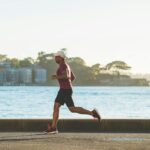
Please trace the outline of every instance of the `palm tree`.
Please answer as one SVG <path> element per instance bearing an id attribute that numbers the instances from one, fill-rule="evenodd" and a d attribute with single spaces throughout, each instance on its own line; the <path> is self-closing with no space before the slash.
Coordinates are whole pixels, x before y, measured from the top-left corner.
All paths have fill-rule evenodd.
<path id="1" fill-rule="evenodd" d="M 114 70 L 116 74 L 117 73 L 119 76 L 120 74 L 120 72 L 131 69 L 131 67 L 127 65 L 124 61 L 114 61 L 112 62 L 107 64 L 106 67 L 107 70 Z"/>

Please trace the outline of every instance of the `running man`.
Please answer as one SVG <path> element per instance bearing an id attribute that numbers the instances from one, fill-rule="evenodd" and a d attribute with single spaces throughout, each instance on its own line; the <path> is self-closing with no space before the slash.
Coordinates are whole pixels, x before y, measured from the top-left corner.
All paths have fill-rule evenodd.
<path id="1" fill-rule="evenodd" d="M 61 106 L 62 105 L 66 104 L 69 110 L 73 113 L 86 114 L 92 116 L 100 121 L 101 119 L 101 118 L 99 114 L 95 109 L 91 111 L 85 109 L 81 107 L 76 107 L 74 104 L 72 97 L 72 92 L 73 94 L 72 87 L 72 82 L 75 78 L 75 76 L 72 71 L 70 67 L 65 60 L 65 55 L 63 51 L 58 51 L 55 55 L 55 62 L 59 65 L 58 69 L 56 73 L 56 75 L 52 75 L 51 79 L 52 78 L 54 80 L 58 80 L 60 88 L 57 95 L 55 100 L 53 114 L 53 118 L 52 125 L 49 124 L 47 129 L 46 132 L 51 133 L 58 133 L 57 127 L 57 123 L 59 116 L 59 110 Z"/>

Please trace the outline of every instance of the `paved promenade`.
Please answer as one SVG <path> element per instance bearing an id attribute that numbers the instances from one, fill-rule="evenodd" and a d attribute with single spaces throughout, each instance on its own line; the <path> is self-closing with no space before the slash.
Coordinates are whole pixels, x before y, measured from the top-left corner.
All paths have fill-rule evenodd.
<path id="1" fill-rule="evenodd" d="M 45 135 L 40 132 L 1 132 L 0 135 L 0 150 L 150 150 L 150 134 L 142 133 L 61 133 L 53 135 L 47 134 Z"/>

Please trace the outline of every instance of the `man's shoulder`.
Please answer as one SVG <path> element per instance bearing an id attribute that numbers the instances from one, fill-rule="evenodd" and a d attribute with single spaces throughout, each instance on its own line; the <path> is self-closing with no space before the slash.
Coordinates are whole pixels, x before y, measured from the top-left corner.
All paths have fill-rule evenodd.
<path id="1" fill-rule="evenodd" d="M 70 68 L 69 64 L 65 62 L 66 63 L 61 64 L 61 66 L 59 67 L 64 68 Z"/>

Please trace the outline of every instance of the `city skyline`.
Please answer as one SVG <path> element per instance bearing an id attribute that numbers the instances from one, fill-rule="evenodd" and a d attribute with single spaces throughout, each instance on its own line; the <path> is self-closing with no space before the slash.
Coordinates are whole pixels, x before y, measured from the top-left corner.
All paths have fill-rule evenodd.
<path id="1" fill-rule="evenodd" d="M 96 0 L 92 1 L 88 0 L 79 0 L 75 1 L 63 0 L 59 1 L 45 0 L 21 0 L 23 1 L 15 0 L 0 1 L 0 54 L 5 54 L 9 57 L 16 57 L 20 59 L 27 57 L 31 57 L 36 58 L 38 52 L 43 51 L 47 53 L 53 53 L 63 48 L 68 48 L 68 57 L 74 57 L 78 56 L 84 59 L 88 65 L 92 65 L 98 63 L 105 65 L 110 62 L 116 60 L 122 60 L 132 67 L 131 72 L 150 73 L 150 64 L 149 53 L 150 47 L 149 43 L 150 37 L 150 19 L 149 21 L 150 13 L 150 2 L 147 0 L 112 0 L 108 0 L 104 1 L 100 0 Z"/>

